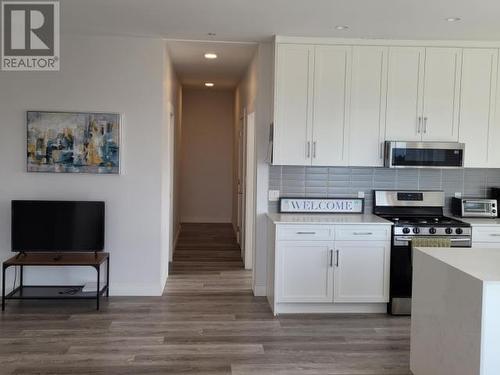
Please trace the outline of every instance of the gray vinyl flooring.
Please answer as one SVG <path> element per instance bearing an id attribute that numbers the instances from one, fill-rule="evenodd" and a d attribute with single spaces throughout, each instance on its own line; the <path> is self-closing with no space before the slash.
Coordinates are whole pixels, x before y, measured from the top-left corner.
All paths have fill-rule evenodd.
<path id="1" fill-rule="evenodd" d="M 380 315 L 286 315 L 274 318 L 265 298 L 253 296 L 251 290 L 251 271 L 244 271 L 231 226 L 223 224 L 184 224 L 176 251 L 164 295 L 160 297 L 113 297 L 102 303 L 101 311 L 97 312 L 93 303 L 86 301 L 57 302 L 43 301 L 8 301 L 7 308 L 0 318 L 0 374 L 129 374 L 268 375 L 315 375 L 319 374 L 352 375 L 409 375 L 409 318 Z"/>

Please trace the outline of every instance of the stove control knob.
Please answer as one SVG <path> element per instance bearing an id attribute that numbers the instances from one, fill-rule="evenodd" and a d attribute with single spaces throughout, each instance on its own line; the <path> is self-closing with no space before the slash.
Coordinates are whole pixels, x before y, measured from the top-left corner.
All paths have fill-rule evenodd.
<path id="1" fill-rule="evenodd" d="M 453 231 L 452 228 L 446 228 L 445 231 L 446 234 L 452 234 Z"/>
<path id="2" fill-rule="evenodd" d="M 460 228 L 458 228 L 455 230 L 456 234 L 462 234 L 463 232 L 464 231 Z"/>
<path id="3" fill-rule="evenodd" d="M 413 228 L 413 233 L 417 234 L 420 233 L 420 229 L 418 227 L 414 227 L 416 228 Z"/>
<path id="4" fill-rule="evenodd" d="M 410 229 L 406 227 L 405 228 L 404 227 L 402 231 L 405 235 L 406 234 L 410 233 Z"/>
<path id="5" fill-rule="evenodd" d="M 430 228 L 429 229 L 429 233 L 431 234 L 435 234 L 436 233 L 436 229 L 432 227 Z"/>

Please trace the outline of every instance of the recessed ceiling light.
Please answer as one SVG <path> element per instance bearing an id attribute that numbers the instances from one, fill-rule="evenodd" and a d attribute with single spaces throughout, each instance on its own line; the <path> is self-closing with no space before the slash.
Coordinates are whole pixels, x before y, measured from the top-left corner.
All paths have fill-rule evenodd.
<path id="1" fill-rule="evenodd" d="M 345 25 L 339 25 L 334 27 L 336 28 L 334 29 L 339 30 L 348 30 L 349 28 L 349 26 Z"/>
<path id="2" fill-rule="evenodd" d="M 205 85 L 207 87 L 214 87 L 214 83 L 210 82 L 206 82 Z"/>
<path id="3" fill-rule="evenodd" d="M 450 17 L 445 19 L 447 20 L 445 21 L 452 22 L 456 22 L 461 21 L 461 18 L 457 17 Z"/>
<path id="4" fill-rule="evenodd" d="M 216 53 L 208 52 L 204 54 L 204 57 L 207 59 L 215 59 L 219 56 Z"/>

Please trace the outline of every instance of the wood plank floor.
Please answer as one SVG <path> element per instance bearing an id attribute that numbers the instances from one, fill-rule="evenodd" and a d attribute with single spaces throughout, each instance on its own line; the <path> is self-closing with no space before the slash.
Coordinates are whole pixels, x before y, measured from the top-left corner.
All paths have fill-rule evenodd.
<path id="1" fill-rule="evenodd" d="M 85 301 L 75 301 L 62 304 L 44 301 L 8 301 L 7 309 L 0 318 L 0 374 L 186 374 L 209 375 L 222 374 L 245 375 L 312 375 L 321 374 L 344 375 L 409 375 L 409 318 L 380 315 L 289 315 L 274 319 L 265 298 L 251 296 L 251 272 L 243 270 L 238 248 L 230 225 L 218 224 L 184 224 L 165 292 L 162 297 L 113 297 L 103 304 L 101 313 L 94 311 L 94 305 Z"/>

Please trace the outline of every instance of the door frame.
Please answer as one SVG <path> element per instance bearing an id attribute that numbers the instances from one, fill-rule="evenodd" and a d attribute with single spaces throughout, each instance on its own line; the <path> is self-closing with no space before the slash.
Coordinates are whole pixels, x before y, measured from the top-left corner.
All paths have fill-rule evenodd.
<path id="1" fill-rule="evenodd" d="M 245 247 L 244 259 L 245 269 L 253 269 L 255 249 L 255 213 L 256 207 L 255 203 L 256 199 L 256 159 L 255 136 L 255 112 L 246 114 L 244 138 L 245 138 L 245 151 L 246 156 L 245 169 L 246 175 L 244 192 L 245 211 L 244 249 Z"/>

